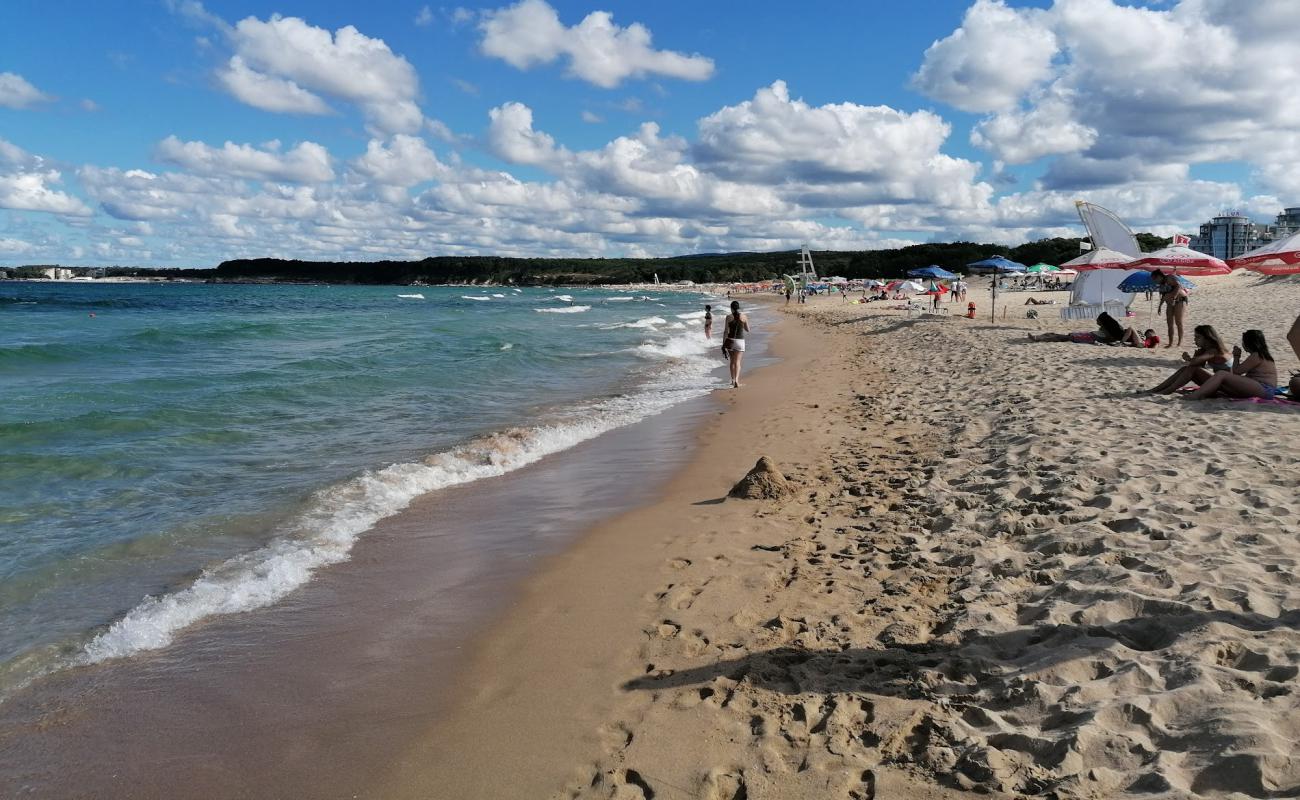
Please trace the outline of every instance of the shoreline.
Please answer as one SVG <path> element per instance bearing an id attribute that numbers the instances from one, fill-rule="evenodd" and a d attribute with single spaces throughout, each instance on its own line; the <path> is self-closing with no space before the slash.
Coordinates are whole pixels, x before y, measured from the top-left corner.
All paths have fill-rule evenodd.
<path id="1" fill-rule="evenodd" d="M 347 796 L 363 790 L 418 727 L 437 717 L 443 698 L 422 688 L 441 683 L 457 665 L 462 644 L 495 615 L 539 559 L 564 549 L 578 532 L 609 515 L 648 500 L 690 449 L 694 430 L 713 402 L 707 394 L 605 433 L 495 479 L 451 487 L 420 498 L 361 537 L 350 559 L 321 570 L 310 582 L 273 605 L 209 619 L 180 633 L 172 646 L 94 665 L 70 668 L 44 677 L 0 708 L 0 795 L 21 789 L 34 796 L 174 796 L 179 786 L 217 796 L 309 793 L 313 796 Z M 621 471 L 633 480 L 631 489 L 606 484 L 609 471 Z M 164 775 L 149 762 L 173 764 Z M 527 526 L 517 524 L 522 509 L 528 509 Z M 756 361 L 767 358 L 760 344 Z"/>
<path id="2" fill-rule="evenodd" d="M 773 345 L 782 362 L 752 377 L 699 432 L 697 454 L 653 502 L 600 525 L 529 580 L 517 604 L 480 639 L 454 686 L 456 704 L 375 788 L 382 797 L 754 800 L 1006 797 L 1274 797 L 1300 785 L 1292 744 L 1300 735 L 1300 589 L 1292 579 L 1300 552 L 1292 522 L 1300 512 L 1300 458 L 1289 444 L 1300 431 L 1297 407 L 1133 395 L 1180 365 L 1175 351 L 1027 342 L 1025 332 L 1081 327 L 1050 315 L 994 321 L 814 301 L 791 311 Z M 1229 335 L 1256 327 L 1278 342 L 1300 302 L 1300 284 L 1228 278 L 1202 281 L 1190 324 L 1211 323 Z M 770 456 L 795 487 L 783 502 L 722 498 L 760 454 Z M 1295 362 L 1277 346 L 1280 371 Z"/>
<path id="3" fill-rule="evenodd" d="M 856 376 L 856 349 L 848 339 L 784 313 L 770 347 L 780 361 L 752 375 L 739 392 L 723 392 L 713 417 L 696 434 L 695 456 L 667 482 L 654 501 L 596 526 L 530 577 L 512 608 L 478 638 L 452 688 L 458 698 L 447 716 L 409 752 L 392 775 L 377 785 L 378 796 L 398 798 L 589 797 L 701 796 L 725 798 L 763 796 L 764 781 L 738 766 L 710 768 L 700 761 L 698 736 L 689 743 L 694 753 L 667 746 L 666 760 L 680 762 L 663 784 L 655 770 L 622 762 L 639 737 L 629 720 L 645 712 L 644 693 L 624 688 L 629 681 L 664 674 L 654 652 L 664 648 L 698 655 L 718 646 L 675 619 L 690 609 L 712 581 L 726 580 L 733 565 L 755 551 L 766 556 L 783 535 L 770 503 L 725 499 L 728 490 L 762 454 L 771 456 L 791 479 L 801 482 L 827 466 L 820 455 L 830 440 L 847 436 L 854 423 L 827 423 L 827 411 L 848 413 L 857 389 L 870 380 Z M 873 786 L 922 798 L 947 798 L 945 791 L 914 782 L 904 771 L 877 770 L 869 779 Z M 816 773 L 823 790 L 846 776 L 824 764 Z M 764 622 L 740 603 L 737 624 L 749 627 Z M 743 593 L 771 587 L 731 586 Z M 816 508 L 796 502 L 796 515 Z"/>

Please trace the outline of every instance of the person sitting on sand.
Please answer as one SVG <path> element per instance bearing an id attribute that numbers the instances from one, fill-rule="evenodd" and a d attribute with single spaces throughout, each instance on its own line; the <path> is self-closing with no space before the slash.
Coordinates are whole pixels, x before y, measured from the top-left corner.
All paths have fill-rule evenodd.
<path id="1" fill-rule="evenodd" d="M 1233 347 L 1233 365 L 1230 371 L 1220 371 L 1209 377 L 1197 390 L 1185 395 L 1185 399 L 1196 400 L 1215 397 L 1272 399 L 1278 392 L 1278 378 L 1276 365 L 1269 351 L 1262 331 L 1253 329 L 1245 332 L 1242 337 L 1242 344 L 1249 357 L 1242 361 L 1243 347 Z"/>
<path id="2" fill-rule="evenodd" d="M 1203 385 L 1215 372 L 1228 371 L 1229 349 L 1215 329 L 1207 324 L 1194 327 L 1193 337 L 1197 349 L 1193 354 L 1183 353 L 1181 358 L 1187 363 L 1158 385 L 1140 393 L 1171 394 L 1193 381 L 1199 386 Z"/>
<path id="3" fill-rule="evenodd" d="M 1133 328 L 1123 326 L 1107 312 L 1102 312 L 1097 318 L 1098 330 L 1094 332 L 1075 332 L 1067 334 L 1044 333 L 1038 335 L 1028 334 L 1029 341 L 1038 342 L 1069 342 L 1091 344 L 1127 345 L 1137 347 L 1144 347 L 1141 339 Z"/>
<path id="4" fill-rule="evenodd" d="M 1142 346 L 1148 349 L 1152 349 L 1158 346 L 1160 339 L 1159 337 L 1153 329 L 1146 329 L 1142 335 Z"/>

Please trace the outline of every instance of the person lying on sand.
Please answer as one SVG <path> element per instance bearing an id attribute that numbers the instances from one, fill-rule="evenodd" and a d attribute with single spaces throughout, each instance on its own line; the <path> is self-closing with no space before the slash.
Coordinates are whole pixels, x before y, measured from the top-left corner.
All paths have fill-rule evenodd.
<path id="1" fill-rule="evenodd" d="M 1278 380 L 1276 364 L 1267 347 L 1263 332 L 1259 330 L 1248 330 L 1243 334 L 1242 343 L 1249 357 L 1242 361 L 1242 347 L 1233 347 L 1233 365 L 1230 371 L 1220 371 L 1209 377 L 1197 390 L 1185 395 L 1185 399 L 1198 400 L 1212 397 L 1253 398 L 1272 399 L 1278 392 Z"/>
<path id="2" fill-rule="evenodd" d="M 1046 333 L 1037 335 L 1028 333 L 1028 340 L 1035 342 L 1069 342 L 1091 344 L 1100 344 L 1127 345 L 1135 347 L 1145 347 L 1142 339 L 1133 328 L 1123 326 L 1105 311 L 1097 317 L 1098 330 L 1094 332 L 1075 332 L 1067 334 Z"/>
<path id="3" fill-rule="evenodd" d="M 1229 353 L 1228 348 L 1214 328 L 1208 325 L 1199 325 L 1194 328 L 1193 337 L 1196 349 L 1193 354 L 1183 353 L 1182 357 L 1186 364 L 1178 369 L 1167 379 L 1153 388 L 1139 391 L 1139 393 L 1172 394 L 1190 382 L 1195 382 L 1198 386 L 1202 385 L 1216 372 L 1229 370 Z"/>
<path id="4" fill-rule="evenodd" d="M 1031 297 L 1026 300 L 1025 305 L 1054 305 L 1056 300 L 1041 300 Z"/>

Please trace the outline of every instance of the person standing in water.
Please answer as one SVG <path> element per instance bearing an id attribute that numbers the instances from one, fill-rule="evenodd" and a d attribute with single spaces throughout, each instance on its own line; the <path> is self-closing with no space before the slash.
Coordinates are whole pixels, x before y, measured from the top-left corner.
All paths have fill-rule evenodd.
<path id="1" fill-rule="evenodd" d="M 729 359 L 730 367 L 730 375 L 733 388 L 740 388 L 739 378 L 742 360 L 745 349 L 745 336 L 748 331 L 748 319 L 740 310 L 740 305 L 738 301 L 733 301 L 730 305 L 731 313 L 725 318 L 724 327 L 724 341 L 722 347 L 724 355 Z"/>
<path id="2" fill-rule="evenodd" d="M 713 320 L 711 309 L 711 305 L 706 305 L 704 315 L 704 331 L 706 339 L 711 339 L 711 335 Z"/>

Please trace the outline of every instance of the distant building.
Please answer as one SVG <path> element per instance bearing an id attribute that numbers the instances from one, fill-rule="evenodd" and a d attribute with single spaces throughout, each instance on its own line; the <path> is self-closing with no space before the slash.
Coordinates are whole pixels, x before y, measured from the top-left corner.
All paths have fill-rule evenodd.
<path id="1" fill-rule="evenodd" d="M 73 272 L 71 269 L 59 267 L 52 267 L 41 270 L 45 278 L 53 280 L 67 280 L 73 278 Z"/>
<path id="2" fill-rule="evenodd" d="M 1245 216 L 1235 212 L 1225 212 L 1200 226 L 1198 235 L 1191 238 L 1190 248 L 1208 254 L 1220 259 L 1234 258 L 1259 245 L 1268 237 L 1268 226 L 1255 223 Z"/>
<path id="3" fill-rule="evenodd" d="M 1278 214 L 1273 225 L 1256 223 L 1237 211 L 1226 211 L 1200 226 L 1198 235 L 1192 237 L 1189 245 L 1192 249 L 1209 254 L 1221 259 L 1233 258 L 1255 248 L 1300 232 L 1300 207 L 1291 207 Z"/>

